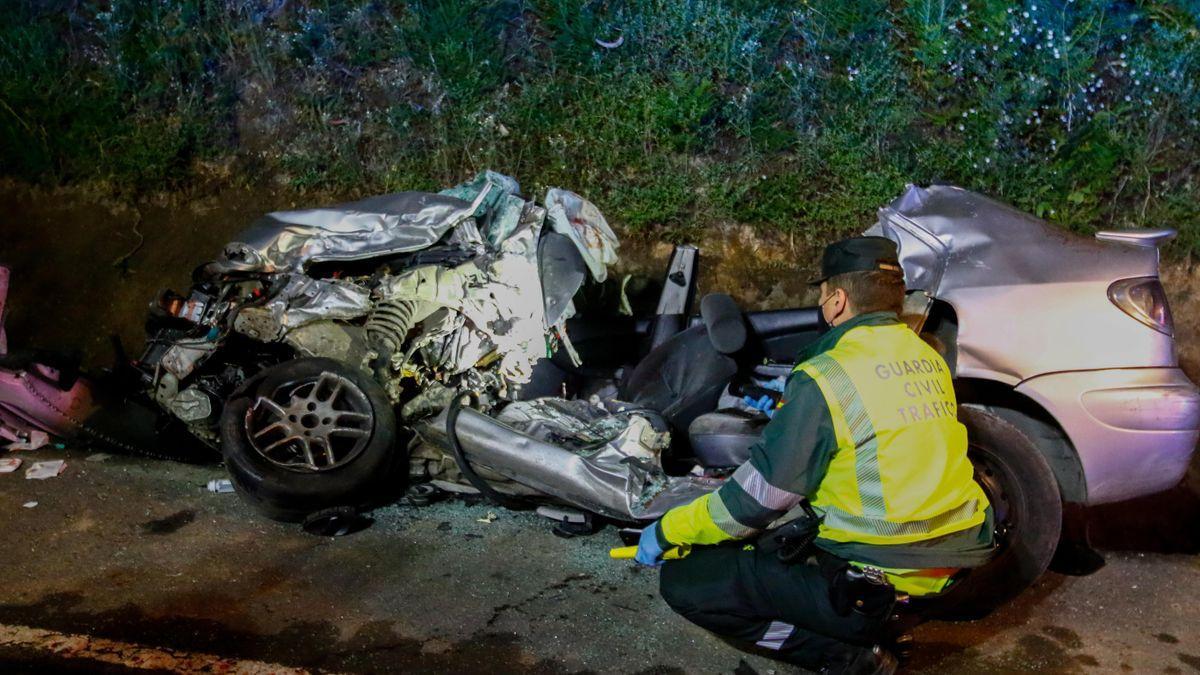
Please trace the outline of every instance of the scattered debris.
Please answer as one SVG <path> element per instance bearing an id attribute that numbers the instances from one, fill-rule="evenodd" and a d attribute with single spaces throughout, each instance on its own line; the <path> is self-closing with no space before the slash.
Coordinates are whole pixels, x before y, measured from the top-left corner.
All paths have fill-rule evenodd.
<path id="1" fill-rule="evenodd" d="M 360 513 L 353 507 L 335 507 L 313 513 L 306 517 L 302 523 L 304 531 L 315 536 L 334 537 L 344 536 L 356 533 L 366 529 L 374 523 L 373 519 Z"/>
<path id="2" fill-rule="evenodd" d="M 22 463 L 22 459 L 13 457 L 8 457 L 6 458 L 0 458 L 0 473 L 13 473 Z"/>
<path id="3" fill-rule="evenodd" d="M 616 39 L 612 41 L 606 41 L 599 38 L 594 39 L 597 45 L 606 49 L 615 49 L 621 46 L 624 42 L 624 35 L 618 35 Z"/>
<path id="4" fill-rule="evenodd" d="M 478 490 L 471 486 L 443 480 L 433 480 L 429 483 L 440 490 L 453 494 L 462 495 L 476 495 L 480 494 Z"/>
<path id="5" fill-rule="evenodd" d="M 232 493 L 235 491 L 231 480 L 227 479 L 215 479 L 209 481 L 206 486 L 208 491 L 214 493 Z"/>
<path id="6" fill-rule="evenodd" d="M 35 450 L 45 446 L 49 443 L 49 435 L 44 431 L 33 429 L 24 434 L 18 433 L 11 443 L 5 448 L 10 451 L 27 450 Z M 12 438 L 9 434 L 5 434 L 6 437 Z"/>
<path id="7" fill-rule="evenodd" d="M 430 483 L 418 483 L 408 488 L 402 501 L 410 506 L 423 507 L 448 496 L 447 492 L 440 489 Z"/>
<path id="8" fill-rule="evenodd" d="M 25 474 L 25 479 L 41 480 L 58 476 L 65 470 L 66 464 L 65 460 L 53 460 L 36 462 L 32 464 Z"/>
<path id="9" fill-rule="evenodd" d="M 22 504 L 22 508 L 30 509 L 34 508 L 38 506 L 38 501 L 30 501 Z"/>
<path id="10" fill-rule="evenodd" d="M 546 505 L 540 505 L 536 510 L 536 514 L 545 518 L 562 523 L 582 524 L 587 521 L 587 517 L 584 512 L 566 508 Z"/>

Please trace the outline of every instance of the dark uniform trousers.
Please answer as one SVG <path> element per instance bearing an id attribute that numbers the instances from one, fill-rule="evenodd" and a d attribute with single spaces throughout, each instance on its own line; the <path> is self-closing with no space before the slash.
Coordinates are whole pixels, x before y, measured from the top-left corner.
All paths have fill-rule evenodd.
<path id="1" fill-rule="evenodd" d="M 724 545 L 696 547 L 686 558 L 664 562 L 660 575 L 660 593 L 669 606 L 688 620 L 744 648 L 758 648 L 779 659 L 813 669 L 849 662 L 876 643 L 886 616 L 872 619 L 852 611 L 840 616 L 831 602 L 828 568 L 823 572 L 815 557 L 793 564 L 785 564 L 772 552 L 745 542 L 730 542 Z"/>

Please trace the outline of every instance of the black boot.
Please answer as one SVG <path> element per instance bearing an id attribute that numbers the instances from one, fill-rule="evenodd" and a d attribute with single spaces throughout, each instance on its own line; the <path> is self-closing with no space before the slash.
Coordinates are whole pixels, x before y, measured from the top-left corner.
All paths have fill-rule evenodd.
<path id="1" fill-rule="evenodd" d="M 819 672 L 830 675 L 892 675 L 898 670 L 899 663 L 895 656 L 889 651 L 879 646 L 869 648 L 862 648 L 853 653 L 848 660 L 838 663 L 829 664 Z"/>

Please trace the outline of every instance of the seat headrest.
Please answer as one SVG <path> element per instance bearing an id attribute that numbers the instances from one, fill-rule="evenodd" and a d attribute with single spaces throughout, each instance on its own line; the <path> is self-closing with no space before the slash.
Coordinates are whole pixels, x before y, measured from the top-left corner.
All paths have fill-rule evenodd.
<path id="1" fill-rule="evenodd" d="M 746 328 L 742 312 L 734 300 L 728 294 L 715 293 L 704 296 L 700 304 L 700 311 L 711 344 L 720 353 L 731 354 L 741 349 L 746 343 Z"/>

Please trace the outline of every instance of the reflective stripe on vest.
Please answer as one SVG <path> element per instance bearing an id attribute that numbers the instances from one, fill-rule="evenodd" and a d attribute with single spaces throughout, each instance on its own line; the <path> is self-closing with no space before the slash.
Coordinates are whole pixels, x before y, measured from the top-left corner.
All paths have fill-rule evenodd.
<path id="1" fill-rule="evenodd" d="M 825 515 L 820 536 L 833 540 L 883 544 L 905 543 L 933 538 L 972 527 L 983 521 L 988 501 L 974 480 L 966 452 L 966 431 L 957 420 L 957 408 L 948 367 L 938 354 L 904 325 L 862 326 L 847 332 L 833 349 L 811 358 L 794 369 L 808 374 L 820 387 L 833 420 L 838 447 L 812 504 Z"/>

